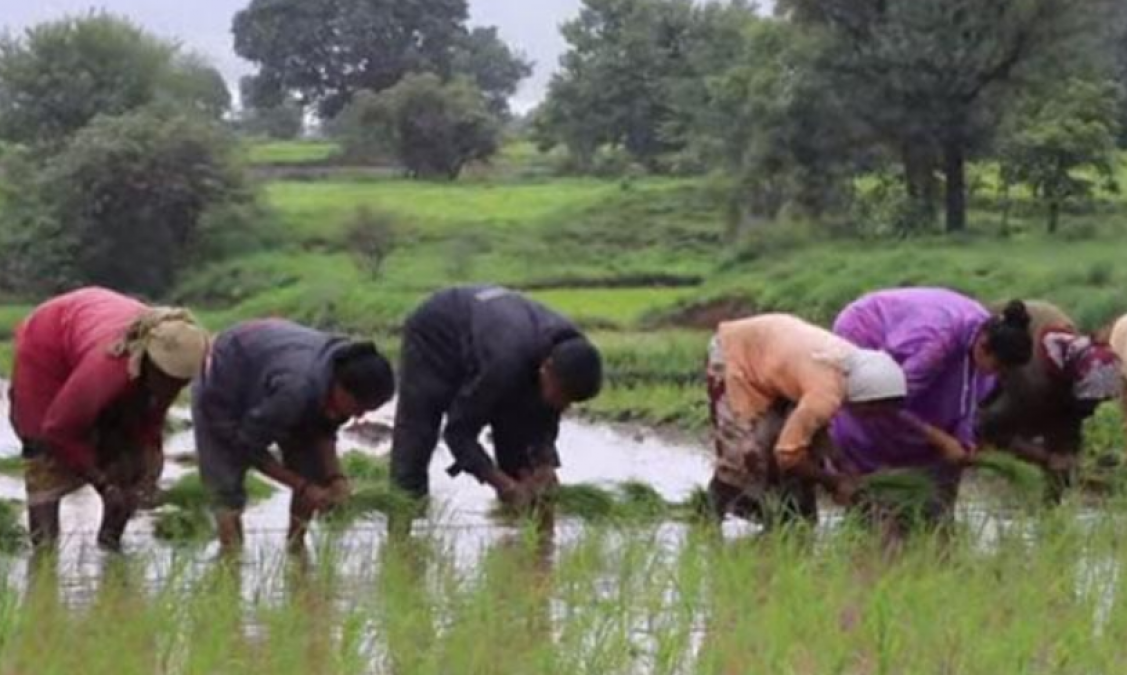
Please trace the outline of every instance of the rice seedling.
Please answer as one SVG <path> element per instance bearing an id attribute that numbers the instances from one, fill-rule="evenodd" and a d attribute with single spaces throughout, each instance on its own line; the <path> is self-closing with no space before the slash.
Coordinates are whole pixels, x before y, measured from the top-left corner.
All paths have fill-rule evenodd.
<path id="1" fill-rule="evenodd" d="M 910 527 L 920 522 L 939 497 L 938 490 L 934 480 L 922 471 L 908 470 L 875 472 L 862 478 L 855 501 L 860 507 L 860 511 L 869 517 L 881 519 L 889 518 Z"/>
<path id="2" fill-rule="evenodd" d="M 996 451 L 980 453 L 974 458 L 972 467 L 1006 483 L 1020 498 L 1035 500 L 1040 498 L 1044 493 L 1046 487 L 1043 473 L 1041 469 L 1010 454 Z"/>
<path id="3" fill-rule="evenodd" d="M 618 513 L 618 504 L 614 491 L 596 485 L 583 483 L 585 484 L 562 485 L 557 488 L 550 499 L 558 515 L 579 517 L 585 520 L 600 520 L 614 518 Z"/>
<path id="4" fill-rule="evenodd" d="M 192 472 L 181 477 L 172 486 L 161 493 L 153 524 L 154 534 L 158 539 L 180 542 L 193 541 L 212 537 L 214 529 L 209 507 L 211 498 L 198 473 Z M 272 484 L 253 474 L 248 474 L 245 483 L 249 501 L 253 503 L 268 499 L 277 490 Z"/>
<path id="5" fill-rule="evenodd" d="M 0 500 L 0 552 L 11 553 L 23 548 L 27 539 L 27 532 L 21 522 L 22 518 L 20 504 L 12 500 Z"/>
<path id="6" fill-rule="evenodd" d="M 13 477 L 22 477 L 24 473 L 24 461 L 22 457 L 18 456 L 6 456 L 0 458 L 0 474 Z"/>

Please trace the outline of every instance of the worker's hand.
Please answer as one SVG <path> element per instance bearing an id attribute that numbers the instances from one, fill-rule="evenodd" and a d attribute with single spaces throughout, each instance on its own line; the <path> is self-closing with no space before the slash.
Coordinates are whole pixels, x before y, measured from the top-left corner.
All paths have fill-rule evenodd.
<path id="1" fill-rule="evenodd" d="M 333 496 L 330 489 L 313 483 L 305 483 L 297 492 L 298 499 L 303 501 L 309 508 L 315 511 L 323 511 L 330 507 L 333 503 Z"/>
<path id="2" fill-rule="evenodd" d="M 1073 453 L 1051 453 L 1047 454 L 1045 465 L 1048 470 L 1060 474 L 1064 474 L 1072 472 L 1078 464 L 1078 455 Z"/>
<path id="3" fill-rule="evenodd" d="M 857 480 L 850 476 L 840 476 L 837 479 L 832 491 L 832 495 L 834 502 L 840 506 L 845 507 L 851 506 L 855 501 L 860 486 Z"/>
<path id="4" fill-rule="evenodd" d="M 971 462 L 972 454 L 956 437 L 934 426 L 911 414 L 906 414 L 901 416 L 917 427 L 927 440 L 936 450 L 942 459 L 948 464 L 955 466 L 966 466 Z"/>
<path id="5" fill-rule="evenodd" d="M 558 488 L 559 484 L 558 474 L 555 468 L 549 465 L 543 465 L 528 473 L 522 482 L 532 491 L 535 497 L 541 497 L 550 494 Z"/>
<path id="6" fill-rule="evenodd" d="M 506 506 L 516 511 L 524 511 L 530 508 L 536 496 L 534 492 L 527 483 L 523 482 L 514 481 L 498 490 L 498 497 L 502 502 Z"/>
<path id="7" fill-rule="evenodd" d="M 939 445 L 939 450 L 941 455 L 945 462 L 954 466 L 964 466 L 970 463 L 973 455 L 958 440 L 952 438 L 943 440 Z"/>
<path id="8" fill-rule="evenodd" d="M 332 506 L 337 507 L 341 506 L 347 502 L 352 496 L 352 491 L 351 484 L 347 477 L 341 475 L 333 478 L 329 485 L 332 501 Z"/>
<path id="9" fill-rule="evenodd" d="M 774 450 L 776 460 L 779 470 L 785 473 L 792 473 L 799 469 L 810 457 L 808 448 L 804 447 L 784 451 L 777 448 Z M 757 469 L 753 463 L 754 457 L 754 453 L 748 453 L 748 468 L 753 470 Z"/>

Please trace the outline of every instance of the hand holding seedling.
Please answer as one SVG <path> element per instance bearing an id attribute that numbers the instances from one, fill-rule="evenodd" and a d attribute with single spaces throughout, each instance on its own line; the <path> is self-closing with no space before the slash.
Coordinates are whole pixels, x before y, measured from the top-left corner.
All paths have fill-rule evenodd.
<path id="1" fill-rule="evenodd" d="M 297 494 L 298 498 L 304 501 L 313 511 L 323 511 L 335 504 L 333 493 L 330 489 L 322 486 L 307 482 L 298 490 Z"/>
<path id="2" fill-rule="evenodd" d="M 522 478 L 521 482 L 526 485 L 535 497 L 539 498 L 551 493 L 559 486 L 558 474 L 553 466 L 544 465 L 526 473 Z"/>
<path id="3" fill-rule="evenodd" d="M 966 465 L 972 461 L 972 454 L 957 438 L 911 414 L 907 414 L 903 416 L 918 428 L 927 440 L 931 444 L 946 463 L 957 466 Z"/>
<path id="4" fill-rule="evenodd" d="M 837 478 L 836 483 L 832 491 L 832 495 L 834 502 L 840 506 L 845 507 L 851 506 L 854 502 L 860 486 L 855 478 L 848 476 L 841 476 Z"/>
<path id="5" fill-rule="evenodd" d="M 336 507 L 344 505 L 352 497 L 352 489 L 351 484 L 347 477 L 342 475 L 338 475 L 333 477 L 329 484 L 329 488 L 331 499 L 331 506 Z"/>
<path id="6" fill-rule="evenodd" d="M 1072 471 L 1076 467 L 1078 457 L 1076 454 L 1068 453 L 1050 452 L 1047 456 L 1045 465 L 1048 470 L 1058 473 L 1067 473 Z"/>

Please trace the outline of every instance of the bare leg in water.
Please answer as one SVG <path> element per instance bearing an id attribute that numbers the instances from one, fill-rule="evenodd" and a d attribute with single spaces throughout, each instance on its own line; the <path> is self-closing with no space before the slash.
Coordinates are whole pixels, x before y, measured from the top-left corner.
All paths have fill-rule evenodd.
<path id="1" fill-rule="evenodd" d="M 132 504 L 124 503 L 115 503 L 103 498 L 103 516 L 97 540 L 99 546 L 107 550 L 117 552 L 121 551 L 123 535 L 129 521 L 135 512 L 135 508 Z"/>
<path id="2" fill-rule="evenodd" d="M 29 507 L 28 511 L 29 527 L 29 532 L 32 543 L 36 549 L 45 548 L 53 548 L 57 546 L 60 532 L 60 502 L 57 500 Z"/>
<path id="3" fill-rule="evenodd" d="M 313 519 L 316 511 L 309 501 L 295 494 L 291 500 L 290 511 L 290 521 L 287 536 L 287 546 L 290 554 L 303 554 L 306 550 L 305 540 L 309 522 Z"/>
<path id="4" fill-rule="evenodd" d="M 238 554 L 241 550 L 244 538 L 241 511 L 226 509 L 217 512 L 215 516 L 218 536 L 222 553 L 226 555 Z"/>

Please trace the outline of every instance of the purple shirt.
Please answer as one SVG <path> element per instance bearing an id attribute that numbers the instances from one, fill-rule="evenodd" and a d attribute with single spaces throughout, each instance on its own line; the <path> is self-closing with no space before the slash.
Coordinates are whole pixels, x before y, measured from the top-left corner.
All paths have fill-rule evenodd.
<path id="1" fill-rule="evenodd" d="M 994 378 L 975 369 L 971 354 L 974 341 L 990 316 L 988 311 L 976 301 L 949 290 L 921 288 L 881 291 L 865 296 L 847 307 L 838 317 L 833 328 L 834 332 L 863 348 L 886 351 L 903 367 L 908 383 L 908 393 L 903 413 L 859 418 L 844 408 L 833 420 L 831 430 L 832 438 L 842 454 L 847 469 L 865 474 L 885 468 L 918 467 L 938 467 L 938 454 L 908 418 L 911 414 L 956 437 L 968 448 L 975 446 L 974 425 L 978 404 L 990 392 Z M 957 477 L 957 470 L 943 472 Z"/>

